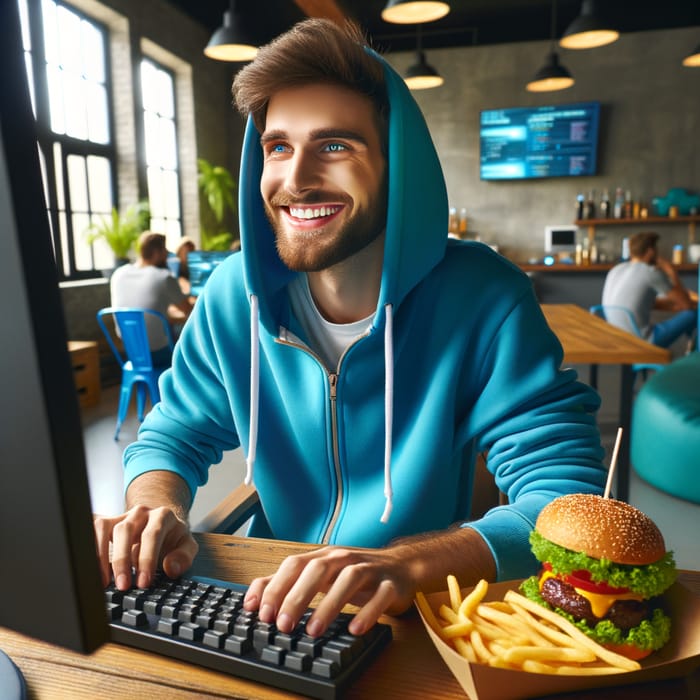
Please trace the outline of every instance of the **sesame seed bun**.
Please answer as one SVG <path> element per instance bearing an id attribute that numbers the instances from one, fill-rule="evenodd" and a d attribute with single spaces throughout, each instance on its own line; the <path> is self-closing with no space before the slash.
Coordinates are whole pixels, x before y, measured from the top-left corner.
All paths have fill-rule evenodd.
<path id="1" fill-rule="evenodd" d="M 555 544 L 575 552 L 580 552 L 597 559 L 605 558 L 617 564 L 644 565 L 656 562 L 664 556 L 666 552 L 663 536 L 653 521 L 639 510 L 624 502 L 591 494 L 570 494 L 555 499 L 542 509 L 536 523 L 535 529 L 544 537 Z"/>

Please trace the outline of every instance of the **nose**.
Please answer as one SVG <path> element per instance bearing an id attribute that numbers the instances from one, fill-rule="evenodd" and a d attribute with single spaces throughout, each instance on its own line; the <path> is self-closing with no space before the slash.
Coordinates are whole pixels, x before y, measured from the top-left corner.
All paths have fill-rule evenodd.
<path id="1" fill-rule="evenodd" d="M 287 191 L 293 194 L 300 194 L 313 188 L 319 185 L 321 178 L 321 174 L 318 162 L 308 150 L 298 148 L 287 162 L 287 168 L 284 179 L 284 185 Z"/>

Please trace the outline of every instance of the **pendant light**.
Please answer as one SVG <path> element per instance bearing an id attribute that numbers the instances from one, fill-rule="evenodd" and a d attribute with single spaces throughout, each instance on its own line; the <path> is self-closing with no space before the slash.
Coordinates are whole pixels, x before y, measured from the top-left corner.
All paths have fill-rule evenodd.
<path id="1" fill-rule="evenodd" d="M 700 67 L 700 44 L 698 44 L 692 52 L 682 60 L 682 65 L 689 67 Z"/>
<path id="2" fill-rule="evenodd" d="M 435 21 L 447 15 L 450 11 L 450 7 L 449 3 L 439 0 L 389 0 L 381 15 L 383 20 L 387 22 L 401 24 L 414 24 Z"/>
<path id="3" fill-rule="evenodd" d="M 583 0 L 580 13 L 572 23 L 568 26 L 559 42 L 560 46 L 570 49 L 583 49 L 599 47 L 616 41 L 619 37 L 619 32 L 601 20 L 597 13 L 595 0 Z"/>
<path id="4" fill-rule="evenodd" d="M 245 30 L 245 23 L 237 9 L 235 0 L 230 0 L 230 8 L 223 14 L 223 25 L 215 31 L 204 51 L 206 56 L 215 60 L 235 62 L 250 61 L 256 56 L 258 49 L 251 37 Z"/>
<path id="5" fill-rule="evenodd" d="M 421 27 L 419 26 L 417 30 L 417 44 L 416 55 L 417 61 L 408 68 L 405 74 L 405 81 L 410 90 L 416 90 L 427 89 L 440 86 L 444 83 L 444 79 L 440 75 L 437 70 L 427 63 L 422 47 L 421 36 Z"/>
<path id="6" fill-rule="evenodd" d="M 527 91 L 534 92 L 547 92 L 561 90 L 571 87 L 574 83 L 574 79 L 566 68 L 559 63 L 559 58 L 555 48 L 556 18 L 556 0 L 553 0 L 552 4 L 551 21 L 551 48 L 546 58 L 545 63 L 536 73 L 532 80 L 526 86 Z"/>

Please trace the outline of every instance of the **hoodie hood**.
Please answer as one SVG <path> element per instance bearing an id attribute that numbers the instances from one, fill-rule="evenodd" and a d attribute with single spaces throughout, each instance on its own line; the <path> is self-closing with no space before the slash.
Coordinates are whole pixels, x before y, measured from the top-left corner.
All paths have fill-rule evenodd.
<path id="1" fill-rule="evenodd" d="M 367 50 L 383 66 L 390 108 L 388 124 L 388 200 L 383 272 L 377 307 L 373 324 L 377 329 L 384 321 L 384 309 L 388 304 L 396 311 L 407 294 L 443 257 L 446 244 L 448 208 L 446 188 L 438 156 L 422 113 L 403 80 L 389 64 L 375 52 Z M 280 259 L 277 253 L 274 234 L 266 217 L 260 189 L 263 159 L 259 133 L 249 117 L 246 128 L 240 169 L 239 210 L 245 282 L 249 297 L 257 296 L 261 323 L 270 333 L 275 333 L 280 324 L 280 311 L 283 300 L 282 291 L 297 273 L 289 270 Z"/>

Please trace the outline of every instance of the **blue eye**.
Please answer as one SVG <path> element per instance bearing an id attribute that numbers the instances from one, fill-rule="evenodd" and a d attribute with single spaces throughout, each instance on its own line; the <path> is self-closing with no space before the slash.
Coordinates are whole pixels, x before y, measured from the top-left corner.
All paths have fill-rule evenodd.
<path id="1" fill-rule="evenodd" d="M 331 152 L 339 152 L 345 150 L 347 150 L 347 148 L 344 144 L 333 142 L 335 143 L 330 143 L 326 145 L 326 149 Z"/>
<path id="2" fill-rule="evenodd" d="M 286 151 L 285 146 L 281 144 L 276 144 L 271 148 L 271 152 L 277 153 L 281 153 Z"/>

